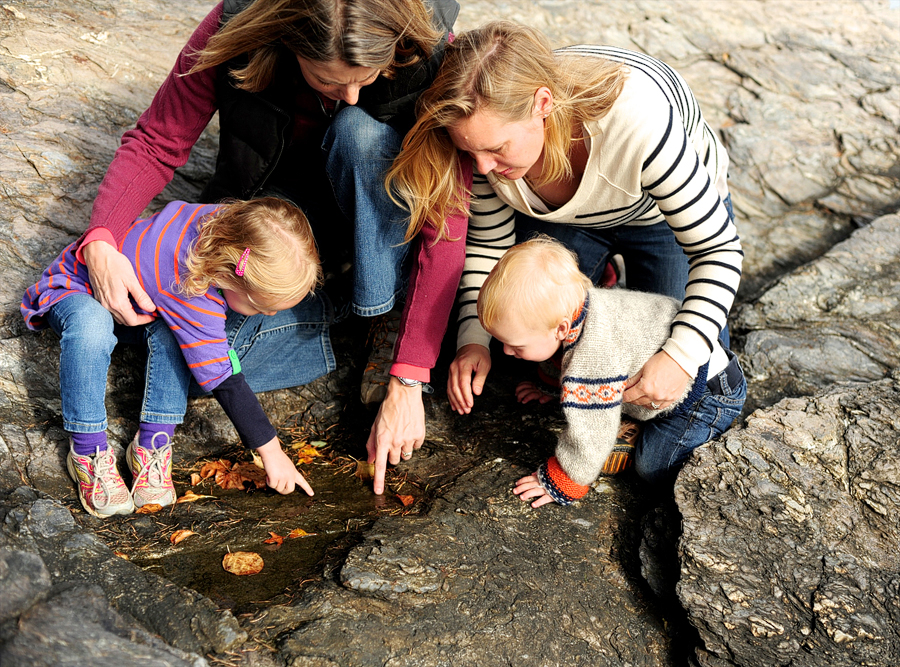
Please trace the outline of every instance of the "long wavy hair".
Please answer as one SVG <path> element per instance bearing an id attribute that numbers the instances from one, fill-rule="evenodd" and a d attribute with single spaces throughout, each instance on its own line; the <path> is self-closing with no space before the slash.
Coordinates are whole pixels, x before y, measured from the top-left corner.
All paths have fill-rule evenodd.
<path id="1" fill-rule="evenodd" d="M 547 87 L 553 95 L 552 107 L 544 126 L 544 167 L 536 185 L 572 178 L 572 169 L 569 154 L 573 141 L 581 136 L 581 123 L 602 118 L 611 108 L 621 91 L 628 70 L 620 64 L 595 58 L 554 53 L 547 40 L 538 30 L 508 21 L 494 21 L 459 35 L 447 47 L 442 65 L 432 86 L 420 97 L 417 107 L 417 121 L 404 140 L 401 151 L 386 176 L 386 186 L 394 199 L 408 208 L 410 215 L 406 238 L 413 238 L 425 224 L 432 224 L 443 237 L 447 215 L 463 211 L 469 194 L 459 187 L 459 159 L 447 128 L 484 109 L 514 123 L 528 119 L 532 114 L 535 94 L 540 87 Z"/>
<path id="2" fill-rule="evenodd" d="M 239 88 L 252 92 L 259 92 L 270 85 L 280 59 L 298 56 L 317 63 L 340 61 L 352 67 L 365 67 L 381 70 L 381 75 L 390 78 L 396 69 L 429 58 L 442 35 L 432 24 L 430 12 L 420 0 L 257 0 L 229 20 L 208 42 L 206 48 L 197 53 L 197 61 L 190 73 L 220 65 L 246 53 L 248 64 L 231 71 Z"/>
<path id="3" fill-rule="evenodd" d="M 181 292 L 188 296 L 199 296 L 212 286 L 245 293 L 260 310 L 285 301 L 300 300 L 322 283 L 322 272 L 313 234 L 306 216 L 300 209 L 281 199 L 267 197 L 254 200 L 227 202 L 200 222 L 198 237 L 192 245 L 185 263 L 185 272 L 180 283 Z M 244 251 L 249 248 L 242 277 L 235 273 Z"/>

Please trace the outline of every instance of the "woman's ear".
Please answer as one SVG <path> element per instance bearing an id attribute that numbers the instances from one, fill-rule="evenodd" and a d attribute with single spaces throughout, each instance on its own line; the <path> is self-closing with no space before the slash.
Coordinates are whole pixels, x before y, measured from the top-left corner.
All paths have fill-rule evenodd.
<path id="1" fill-rule="evenodd" d="M 542 118 L 546 118 L 551 112 L 553 104 L 553 97 L 552 93 L 548 87 L 545 86 L 538 89 L 534 95 L 533 114 Z"/>

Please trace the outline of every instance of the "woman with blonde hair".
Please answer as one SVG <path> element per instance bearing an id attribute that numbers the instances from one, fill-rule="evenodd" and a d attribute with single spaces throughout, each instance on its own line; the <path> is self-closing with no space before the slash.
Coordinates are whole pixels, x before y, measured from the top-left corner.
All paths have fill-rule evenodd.
<path id="1" fill-rule="evenodd" d="M 122 324 L 137 325 L 150 319 L 132 309 L 132 300 L 146 313 L 155 307 L 117 247 L 131 223 L 171 180 L 216 112 L 220 128 L 216 168 L 199 199 L 204 202 L 274 196 L 298 205 L 310 219 L 326 274 L 340 275 L 352 264 L 352 288 L 345 311 L 372 318 L 393 310 L 412 266 L 436 272 L 430 285 L 447 283 L 444 290 L 415 291 L 411 278 L 390 372 L 407 379 L 404 385 L 393 376 L 387 386 L 387 405 L 375 420 L 381 437 L 404 442 L 408 450 L 425 435 L 421 391 L 437 358 L 453 299 L 434 296 L 455 290 L 463 255 L 429 228 L 420 244 L 404 244 L 403 212 L 387 197 L 382 178 L 414 119 L 414 101 L 433 80 L 459 8 L 456 0 L 225 0 L 216 4 L 192 35 L 146 111 L 125 135 L 99 188 L 87 233 L 79 239 L 78 253 L 89 269 L 96 299 Z M 464 230 L 464 215 L 452 222 Z"/>
<path id="2" fill-rule="evenodd" d="M 726 319 L 740 281 L 742 256 L 726 184 L 728 154 L 705 120 L 689 87 L 674 70 L 652 57 L 618 48 L 580 45 L 553 51 L 539 31 L 510 22 L 494 22 L 457 36 L 448 49 L 434 84 L 419 100 L 418 118 L 388 176 L 388 185 L 410 210 L 410 233 L 431 226 L 441 227 L 448 214 L 459 211 L 469 200 L 452 187 L 463 155 L 471 156 L 476 169 L 471 195 L 466 264 L 461 282 L 458 351 L 450 370 L 448 393 L 452 407 L 461 414 L 469 413 L 490 369 L 489 336 L 477 321 L 476 302 L 484 278 L 507 248 L 537 231 L 556 238 L 578 254 L 581 270 L 597 284 L 613 254 L 622 255 L 628 288 L 674 296 L 681 304 L 668 340 L 628 383 L 624 401 L 663 410 L 684 393 L 685 387 L 706 372 L 716 339 L 727 338 Z"/>

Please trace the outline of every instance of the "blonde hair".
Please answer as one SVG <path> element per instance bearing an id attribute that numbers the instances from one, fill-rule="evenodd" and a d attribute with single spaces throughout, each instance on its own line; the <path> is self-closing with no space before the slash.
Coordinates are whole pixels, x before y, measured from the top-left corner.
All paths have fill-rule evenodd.
<path id="1" fill-rule="evenodd" d="M 272 197 L 247 201 L 237 201 L 225 204 L 200 222 L 198 236 L 192 245 L 185 263 L 186 270 L 180 284 L 182 292 L 189 297 L 204 294 L 211 286 L 245 293 L 256 306 L 267 307 L 286 301 L 301 300 L 322 283 L 322 273 L 312 231 L 304 212 L 288 202 Z M 235 270 L 244 252 L 249 248 L 242 277 L 236 274 Z"/>
<path id="2" fill-rule="evenodd" d="M 381 70 L 381 75 L 390 78 L 395 70 L 429 58 L 442 35 L 432 24 L 430 12 L 420 0 L 256 0 L 232 18 L 209 40 L 206 47 L 197 53 L 198 60 L 189 73 L 195 73 L 245 55 L 248 63 L 231 71 L 239 89 L 260 93 L 270 84 L 280 60 L 298 56 L 317 63 L 340 61 L 351 67 L 365 67 Z"/>
<path id="3" fill-rule="evenodd" d="M 542 234 L 507 250 L 489 274 L 480 291 L 477 303 L 477 314 L 482 325 L 488 332 L 501 320 L 514 314 L 533 329 L 554 329 L 566 318 L 571 318 L 584 301 L 587 289 L 592 286 L 590 279 L 579 270 L 577 256 L 556 240 Z"/>
<path id="4" fill-rule="evenodd" d="M 621 64 L 582 56 L 562 56 L 554 53 L 545 37 L 537 30 L 508 21 L 496 21 L 459 35 L 447 46 L 443 62 L 434 83 L 420 98 L 417 108 L 417 121 L 405 138 L 400 153 L 386 177 L 386 184 L 396 201 L 403 200 L 410 212 L 407 239 L 414 237 L 426 223 L 433 225 L 443 237 L 447 215 L 463 212 L 468 195 L 459 186 L 459 156 L 446 129 L 483 109 L 512 122 L 527 120 L 533 112 L 534 96 L 539 88 L 547 86 L 554 98 L 544 128 L 544 167 L 537 185 L 572 178 L 572 167 L 568 156 L 573 140 L 582 136 L 575 128 L 581 123 L 601 118 L 609 111 L 622 89 L 627 71 Z"/>

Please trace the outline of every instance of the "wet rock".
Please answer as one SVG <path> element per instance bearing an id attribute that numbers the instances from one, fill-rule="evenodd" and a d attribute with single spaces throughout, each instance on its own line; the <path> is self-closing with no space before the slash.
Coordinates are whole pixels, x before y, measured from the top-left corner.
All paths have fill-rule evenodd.
<path id="1" fill-rule="evenodd" d="M 153 635 L 137 627 L 110 607 L 101 588 L 97 586 L 80 586 L 65 591 L 29 611 L 20 618 L 16 637 L 0 648 L 0 663 L 9 667 L 81 667 L 85 665 L 117 667 L 206 667 L 209 663 L 202 657 L 172 648 Z"/>
<path id="2" fill-rule="evenodd" d="M 733 329 L 744 335 L 743 360 L 755 404 L 771 402 L 773 397 L 811 394 L 838 380 L 869 381 L 882 378 L 900 363 L 900 215 L 889 215 L 878 219 L 829 251 L 822 257 L 780 279 L 758 300 L 737 310 Z"/>
<path id="3" fill-rule="evenodd" d="M 699 630 L 706 650 L 697 656 L 702 665 L 777 665 L 816 666 L 887 665 L 900 663 L 900 562 L 896 559 L 900 537 L 900 454 L 897 450 L 900 433 L 900 374 L 869 384 L 840 384 L 813 397 L 788 399 L 750 416 L 744 429 L 730 431 L 722 440 L 700 450 L 678 477 L 675 495 L 685 523 L 680 545 L 682 564 L 678 592 L 693 625 Z"/>
<path id="4" fill-rule="evenodd" d="M 285 636 L 279 651 L 288 664 L 301 664 L 310 657 L 327 656 L 343 664 L 374 665 L 521 664 L 556 664 L 560 661 L 598 665 L 671 665 L 670 640 L 650 615 L 639 583 L 625 572 L 638 568 L 638 563 L 625 563 L 621 545 L 635 528 L 629 508 L 634 502 L 630 486 L 613 480 L 573 507 L 548 506 L 535 511 L 511 494 L 512 483 L 527 471 L 499 458 L 461 476 L 453 490 L 436 500 L 428 513 L 415 519 L 379 519 L 362 544 L 350 552 L 339 577 L 345 587 L 368 596 L 351 595 L 328 584 L 310 590 L 306 602 L 318 601 L 302 612 L 303 626 Z"/>

